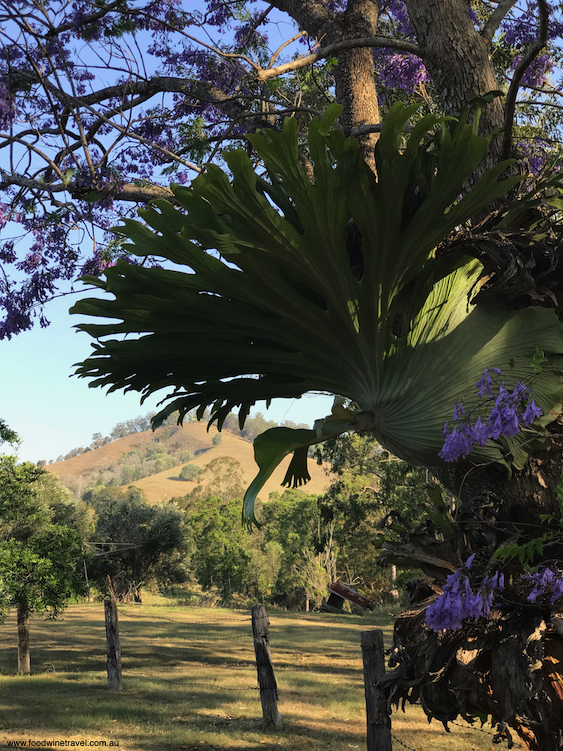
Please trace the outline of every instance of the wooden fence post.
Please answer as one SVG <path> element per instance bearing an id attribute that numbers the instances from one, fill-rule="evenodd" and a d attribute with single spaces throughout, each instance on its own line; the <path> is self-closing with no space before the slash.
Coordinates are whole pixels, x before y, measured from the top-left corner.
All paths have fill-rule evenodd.
<path id="1" fill-rule="evenodd" d="M 113 597 L 104 600 L 105 620 L 107 644 L 107 660 L 108 688 L 114 690 L 122 690 L 122 680 L 121 657 L 118 622 L 117 604 L 116 599 Z"/>
<path id="2" fill-rule="evenodd" d="M 391 728 L 391 721 L 389 716 L 385 699 L 381 695 L 377 685 L 385 673 L 385 667 L 383 634 L 382 630 L 361 631 L 361 643 L 364 671 L 367 727 L 367 751 L 392 751 Z"/>
<path id="3" fill-rule="evenodd" d="M 272 726 L 277 729 L 281 728 L 282 720 L 277 706 L 278 692 L 272 662 L 268 635 L 269 621 L 264 604 L 259 604 L 251 607 L 253 634 L 257 668 L 257 673 L 264 721 L 267 726 Z"/>

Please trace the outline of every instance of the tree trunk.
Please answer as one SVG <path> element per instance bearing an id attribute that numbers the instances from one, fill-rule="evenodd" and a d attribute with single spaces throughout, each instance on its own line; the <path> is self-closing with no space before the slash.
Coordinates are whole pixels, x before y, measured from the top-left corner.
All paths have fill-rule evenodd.
<path id="1" fill-rule="evenodd" d="M 310 37 L 315 38 L 325 46 L 350 38 L 361 38 L 375 35 L 377 31 L 380 0 L 348 0 L 346 13 L 336 19 L 319 0 L 274 0 L 272 5 L 280 10 L 289 14 Z M 336 93 L 336 100 L 345 107 L 339 121 L 347 134 L 354 128 L 364 124 L 376 124 L 380 123 L 372 50 L 368 48 L 360 48 L 342 52 L 337 55 L 338 64 L 334 70 Z M 374 148 L 379 134 L 366 134 L 359 138 L 360 148 L 365 161 L 374 169 L 375 165 Z"/>
<path id="2" fill-rule="evenodd" d="M 18 603 L 17 608 L 18 647 L 18 673 L 26 675 L 30 674 L 30 661 L 29 638 L 29 611 L 26 603 Z"/>
<path id="3" fill-rule="evenodd" d="M 357 126 L 367 124 L 378 124 L 380 120 L 376 86 L 375 82 L 373 52 L 371 48 L 359 48 L 342 52 L 337 55 L 338 65 L 334 70 L 337 101 L 344 106 L 340 121 L 346 133 L 350 133 Z M 342 38 L 360 38 L 376 35 L 379 13 L 379 0 L 349 0 L 345 17 Z M 362 155 L 366 163 L 375 171 L 375 145 L 379 134 L 364 134 L 358 138 Z"/>
<path id="4" fill-rule="evenodd" d="M 432 79 L 446 115 L 456 115 L 471 99 L 499 89 L 490 61 L 487 41 L 476 31 L 468 13 L 468 4 L 466 0 L 406 0 L 409 18 L 415 31 L 425 65 Z M 496 128 L 502 128 L 504 123 L 504 113 L 502 101 L 498 96 L 482 113 L 479 131 L 487 136 Z M 484 168 L 498 163 L 501 153 L 501 139 L 497 136 L 491 145 Z"/>
<path id="5" fill-rule="evenodd" d="M 486 629 L 477 621 L 466 621 L 462 629 L 434 634 L 425 625 L 426 609 L 435 598 L 429 590 L 421 587 L 420 602 L 413 601 L 409 610 L 399 616 L 395 624 L 396 672 L 389 677 L 390 695 L 413 691 L 429 714 L 443 721 L 454 720 L 456 715 L 479 711 L 492 716 L 499 724 L 497 741 L 509 737 L 510 728 L 514 728 L 529 751 L 563 751 L 563 619 L 549 615 L 549 607 L 522 606 L 508 598 L 497 618 L 489 620 Z M 556 434 L 560 432 L 560 418 L 550 428 L 553 435 L 546 449 L 529 459 L 525 467 L 509 476 L 505 468 L 493 465 L 476 467 L 460 462 L 431 470 L 441 483 L 461 500 L 454 517 L 459 532 L 451 547 L 460 547 L 450 560 L 464 561 L 470 551 L 490 559 L 502 543 L 523 544 L 541 534 L 539 515 L 543 513 L 562 518 L 556 492 L 563 466 L 563 450 Z M 522 565 L 515 559 L 503 566 L 507 580 L 522 575 Z M 563 544 L 552 543 L 549 548 L 549 558 L 560 562 L 563 557 Z M 434 672 L 443 667 L 438 680 L 427 672 L 430 663 Z"/>
<path id="6" fill-rule="evenodd" d="M 463 502 L 457 515 L 468 513 L 469 507 L 486 500 L 496 504 L 503 521 L 525 526 L 538 524 L 538 514 L 546 513 L 561 519 L 561 511 L 557 497 L 557 487 L 563 471 L 563 446 L 559 438 L 555 437 L 549 439 L 547 447 L 530 458 L 522 470 L 514 471 L 510 477 L 506 469 L 497 465 L 474 466 L 464 462 L 456 462 L 431 470 L 443 486 Z M 552 433 L 560 433 L 563 419 L 559 417 L 549 428 Z M 530 536 L 536 536 L 537 528 L 532 525 Z"/>

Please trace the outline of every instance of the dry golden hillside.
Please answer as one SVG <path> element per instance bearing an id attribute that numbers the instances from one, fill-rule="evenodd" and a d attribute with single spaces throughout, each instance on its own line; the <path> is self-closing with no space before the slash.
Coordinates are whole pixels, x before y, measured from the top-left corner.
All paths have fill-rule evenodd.
<path id="1" fill-rule="evenodd" d="M 208 433 L 206 423 L 191 422 L 179 427 L 170 437 L 165 438 L 165 428 L 160 428 L 154 433 L 149 431 L 133 434 L 81 455 L 46 467 L 60 478 L 71 476 L 81 479 L 84 490 L 88 484 L 88 476 L 107 469 L 121 457 L 137 449 L 145 450 L 157 438 L 168 447 L 190 450 L 195 456 L 191 463 L 203 468 L 216 457 L 226 456 L 236 459 L 241 465 L 245 484 L 250 484 L 258 470 L 254 459 L 252 443 L 227 430 L 222 432 L 222 441 L 217 447 L 213 446 L 212 440 L 217 431 L 215 427 L 211 427 Z M 143 490 L 150 503 L 156 503 L 164 499 L 184 495 L 198 485 L 195 481 L 183 481 L 178 478 L 184 464 L 172 468 L 130 483 Z M 322 494 L 330 483 L 330 477 L 313 461 L 309 461 L 311 481 L 300 489 L 310 493 Z M 267 500 L 271 492 L 285 490 L 280 486 L 291 457 L 287 457 L 266 484 L 260 495 L 261 500 Z"/>

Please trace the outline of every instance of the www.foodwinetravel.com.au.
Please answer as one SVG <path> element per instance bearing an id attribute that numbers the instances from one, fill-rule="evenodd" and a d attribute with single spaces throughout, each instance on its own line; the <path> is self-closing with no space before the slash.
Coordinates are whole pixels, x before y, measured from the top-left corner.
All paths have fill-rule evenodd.
<path id="1" fill-rule="evenodd" d="M 7 740 L 6 745 L 10 748 L 87 748 L 115 748 L 119 747 L 119 740 L 94 740 L 84 739 L 80 740 L 52 739 L 44 739 L 40 740 L 28 739 L 22 739 L 20 740 Z"/>

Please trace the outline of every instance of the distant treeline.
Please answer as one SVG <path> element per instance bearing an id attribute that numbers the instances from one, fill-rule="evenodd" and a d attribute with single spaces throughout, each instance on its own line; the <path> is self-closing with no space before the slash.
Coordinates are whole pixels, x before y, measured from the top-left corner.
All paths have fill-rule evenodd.
<path id="1" fill-rule="evenodd" d="M 126 421 L 117 423 L 109 435 L 104 437 L 101 433 L 93 433 L 91 445 L 84 447 L 75 447 L 65 455 L 59 455 L 54 462 L 58 463 L 97 449 L 112 442 L 136 433 L 147 431 L 151 429 L 151 418 L 157 413 L 149 411 L 146 415 L 137 417 Z M 259 412 L 254 416 L 248 417 L 242 431 L 239 428 L 237 415 L 232 414 L 228 415 L 223 426 L 223 430 L 228 430 L 248 441 L 252 442 L 256 436 L 268 429 L 279 426 L 275 421 L 269 421 Z M 163 423 L 163 427 L 176 427 L 179 413 L 175 412 Z M 142 477 L 162 471 L 186 460 L 179 459 L 172 463 L 141 475 Z M 280 425 L 292 428 L 310 428 L 304 423 L 296 424 L 291 421 L 285 421 Z M 197 421 L 195 410 L 185 416 L 184 423 Z M 131 481 L 140 479 L 140 477 L 135 477 L 119 483 L 114 480 L 114 484 L 124 484 Z M 207 409 L 201 420 L 206 421 L 209 417 Z M 51 460 L 49 464 L 55 463 Z"/>

